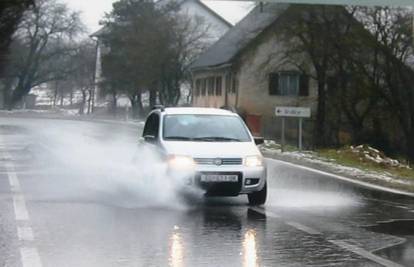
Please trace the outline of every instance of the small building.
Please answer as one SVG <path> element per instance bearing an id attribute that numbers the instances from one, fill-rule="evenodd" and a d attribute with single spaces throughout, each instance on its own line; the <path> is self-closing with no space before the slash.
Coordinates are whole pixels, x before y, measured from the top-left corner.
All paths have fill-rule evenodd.
<path id="1" fill-rule="evenodd" d="M 310 107 L 315 113 L 317 105 L 317 83 L 312 80 L 294 64 L 284 59 L 283 51 L 286 47 L 278 39 L 274 31 L 282 14 L 289 8 L 288 4 L 267 3 L 256 7 L 243 19 L 230 30 L 195 61 L 191 67 L 193 81 L 192 92 L 192 105 L 199 107 L 226 107 L 235 109 L 244 116 L 249 126 L 254 133 L 269 136 L 276 136 L 279 125 L 274 115 L 276 106 L 291 106 Z M 297 127 L 295 121 L 290 127 L 293 137 L 297 132 Z"/>

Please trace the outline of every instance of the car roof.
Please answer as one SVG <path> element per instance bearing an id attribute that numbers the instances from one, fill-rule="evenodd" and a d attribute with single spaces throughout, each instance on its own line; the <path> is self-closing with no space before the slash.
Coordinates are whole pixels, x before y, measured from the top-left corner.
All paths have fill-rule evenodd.
<path id="1" fill-rule="evenodd" d="M 237 114 L 227 110 L 214 108 L 207 108 L 187 107 L 179 107 L 177 108 L 165 108 L 164 112 L 163 113 L 167 115 L 176 115 L 180 114 L 185 115 L 185 114 L 192 115 L 192 114 L 199 115 L 228 115 L 237 116 Z"/>

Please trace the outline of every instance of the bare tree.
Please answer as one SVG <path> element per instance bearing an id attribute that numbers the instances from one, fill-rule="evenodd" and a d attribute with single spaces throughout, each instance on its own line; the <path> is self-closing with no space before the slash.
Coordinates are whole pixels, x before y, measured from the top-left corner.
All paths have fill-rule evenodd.
<path id="1" fill-rule="evenodd" d="M 73 81 L 74 90 L 81 92 L 81 101 L 79 107 L 79 114 L 84 114 L 86 109 L 87 113 L 91 113 L 90 107 L 93 96 L 93 92 L 95 84 L 94 78 L 95 64 L 96 63 L 95 54 L 96 48 L 94 43 L 88 40 L 84 40 L 78 45 L 78 49 L 73 59 L 73 62 L 75 71 L 69 78 Z"/>
<path id="2" fill-rule="evenodd" d="M 68 65 L 61 62 L 69 60 L 75 50 L 71 43 L 74 37 L 82 31 L 82 25 L 80 21 L 78 13 L 70 11 L 65 4 L 58 3 L 54 0 L 37 0 L 34 6 L 29 9 L 25 14 L 18 28 L 13 48 L 13 59 L 11 71 L 9 73 L 9 77 L 14 80 L 13 85 L 9 90 L 9 106 L 10 108 L 24 96 L 29 93 L 32 88 L 50 81 L 64 79 L 70 70 L 64 69 Z"/>
<path id="3" fill-rule="evenodd" d="M 333 36 L 337 37 L 338 32 L 343 32 L 349 20 L 345 12 L 344 8 L 335 6 L 305 5 L 296 5 L 291 7 L 285 15 L 276 29 L 277 34 L 281 36 L 287 47 L 284 58 L 288 62 L 295 64 L 305 73 L 309 74 L 317 83 L 318 98 L 316 120 L 314 134 L 314 145 L 318 146 L 322 146 L 326 145 L 328 140 L 327 135 L 327 83 L 329 75 L 332 70 L 332 59 L 337 49 L 335 46 L 336 42 L 333 42 Z M 340 29 L 336 28 L 338 20 L 340 21 Z"/>
<path id="4" fill-rule="evenodd" d="M 171 45 L 165 56 L 164 62 L 159 81 L 159 99 L 162 104 L 176 106 L 181 97 L 181 88 L 183 83 L 190 82 L 189 67 L 192 62 L 205 50 L 208 45 L 207 41 L 209 36 L 209 27 L 202 18 L 198 17 L 192 18 L 182 14 L 173 13 L 170 18 L 171 32 Z"/>
<path id="5" fill-rule="evenodd" d="M 6 64 L 9 50 L 9 46 L 12 40 L 12 36 L 17 28 L 18 25 L 24 12 L 29 6 L 34 4 L 34 0 L 17 0 L 13 1 L 7 0 L 9 1 L 0 1 L 0 77 L 2 76 L 4 68 Z"/>
<path id="6" fill-rule="evenodd" d="M 391 138 L 391 133 L 380 132 L 381 125 L 390 126 L 391 122 L 383 122 L 380 118 L 387 117 L 398 122 L 400 129 L 393 129 L 392 132 L 400 131 L 405 138 L 405 149 L 409 158 L 414 159 L 414 73 L 412 64 L 414 60 L 412 37 L 412 14 L 407 10 L 398 8 L 376 7 L 363 7 L 351 8 L 323 6 L 305 6 L 299 5 L 291 8 L 286 14 L 279 30 L 286 43 L 288 48 L 285 52 L 285 58 L 311 74 L 318 84 L 318 107 L 316 119 L 315 144 L 319 146 L 330 145 L 330 139 L 327 134 L 332 128 L 343 129 L 347 127 L 352 128 L 353 142 L 373 142 L 374 137 L 383 134 L 385 138 Z M 401 144 L 394 144 L 394 147 L 402 148 Z M 311 67 L 309 71 L 308 61 Z"/>
<path id="7" fill-rule="evenodd" d="M 370 49 L 370 56 L 374 65 L 368 63 L 361 60 L 355 59 L 355 65 L 361 73 L 364 73 L 375 86 L 376 91 L 385 103 L 388 111 L 398 122 L 401 128 L 406 141 L 406 153 L 410 159 L 414 160 L 414 77 L 413 64 L 414 52 L 412 40 L 412 15 L 409 10 L 400 8 L 390 8 L 386 7 L 364 8 L 358 8 L 358 16 L 366 28 L 372 33 L 372 38 L 366 44 Z"/>

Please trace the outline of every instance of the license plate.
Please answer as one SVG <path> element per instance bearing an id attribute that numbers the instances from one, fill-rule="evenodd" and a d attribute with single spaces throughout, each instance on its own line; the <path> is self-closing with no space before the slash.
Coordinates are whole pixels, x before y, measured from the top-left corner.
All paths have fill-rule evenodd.
<path id="1" fill-rule="evenodd" d="M 221 175 L 211 174 L 207 174 L 205 175 L 201 175 L 201 181 L 204 182 L 238 182 L 238 175 Z"/>

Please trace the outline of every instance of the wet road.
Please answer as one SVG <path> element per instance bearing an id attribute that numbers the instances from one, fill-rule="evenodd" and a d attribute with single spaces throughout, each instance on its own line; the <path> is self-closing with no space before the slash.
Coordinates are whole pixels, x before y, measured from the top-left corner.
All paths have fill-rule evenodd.
<path id="1" fill-rule="evenodd" d="M 136 140 L 140 130 L 133 125 L 59 120 L 0 118 L 0 266 L 414 266 L 414 200 L 387 195 L 368 194 L 354 186 L 342 183 L 328 176 L 274 160 L 268 160 L 270 189 L 268 202 L 265 207 L 249 207 L 245 196 L 234 198 L 204 198 L 198 195 L 183 199 L 172 182 L 164 181 L 162 166 L 151 161 L 151 155 L 144 151 L 136 151 Z"/>

